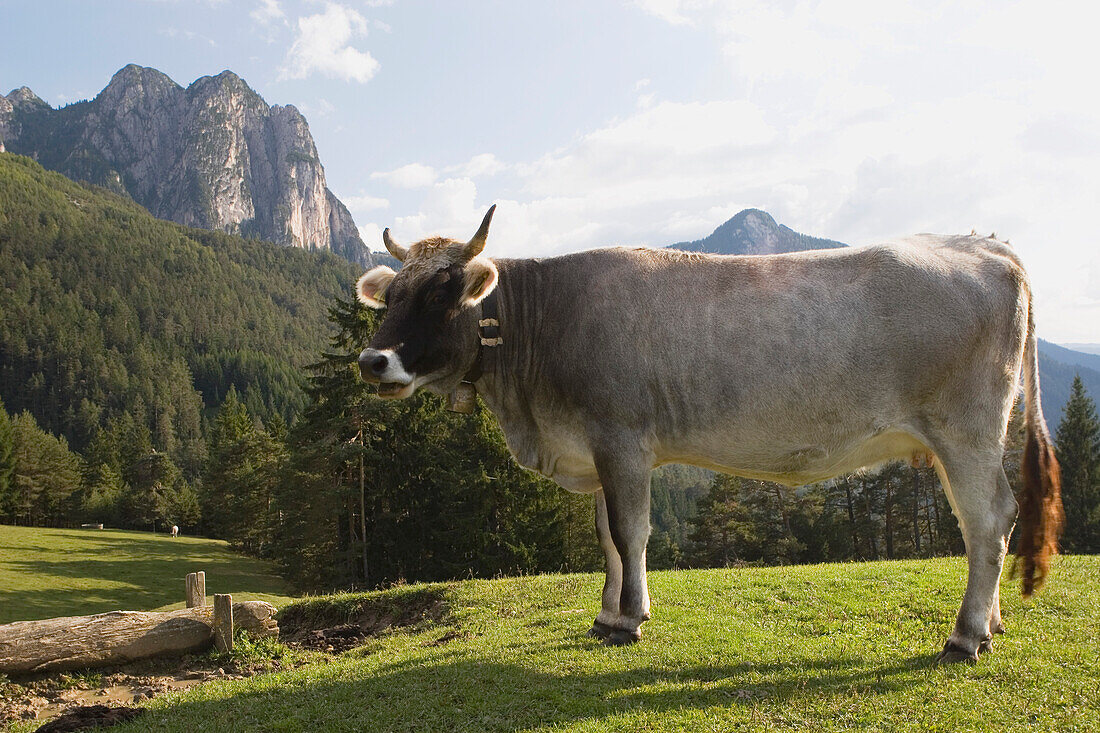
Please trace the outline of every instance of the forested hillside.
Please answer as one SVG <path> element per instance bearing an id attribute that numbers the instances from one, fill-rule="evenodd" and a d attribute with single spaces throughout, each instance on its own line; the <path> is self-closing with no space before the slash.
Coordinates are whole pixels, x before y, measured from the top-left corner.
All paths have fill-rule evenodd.
<path id="1" fill-rule="evenodd" d="M 358 268 L 332 255 L 288 249 L 157 220 L 133 202 L 97 188 L 79 185 L 20 156 L 0 153 L 0 393 L 10 412 L 30 410 L 46 430 L 65 436 L 77 450 L 86 450 L 101 429 L 121 429 L 130 421 L 149 430 L 153 448 L 171 454 L 181 466 L 196 466 L 194 452 L 201 451 L 203 410 L 219 405 L 232 385 L 252 414 L 264 419 L 278 415 L 288 419 L 305 404 L 300 368 L 314 359 L 326 340 L 326 310 L 334 297 L 349 288 Z"/>
<path id="2" fill-rule="evenodd" d="M 573 497 L 514 464 L 489 413 L 470 418 L 445 413 L 440 399 L 425 394 L 399 404 L 381 403 L 350 366 L 378 321 L 348 297 L 358 269 L 338 257 L 198 230 L 154 219 L 136 204 L 101 189 L 78 185 L 22 157 L 0 153 L 0 521 L 52 527 L 94 522 L 137 529 L 177 522 L 188 531 L 226 539 L 246 553 L 277 560 L 296 587 L 312 589 L 596 566 L 591 499 Z"/>

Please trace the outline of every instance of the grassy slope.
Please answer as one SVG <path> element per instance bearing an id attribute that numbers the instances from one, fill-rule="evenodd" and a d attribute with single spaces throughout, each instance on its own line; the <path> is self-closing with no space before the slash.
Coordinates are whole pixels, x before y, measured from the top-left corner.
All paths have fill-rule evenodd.
<path id="1" fill-rule="evenodd" d="M 759 569 L 664 572 L 650 574 L 654 613 L 642 643 L 631 648 L 605 648 L 583 636 L 597 608 L 601 578 L 594 575 L 547 576 L 461 583 L 438 587 L 450 604 L 452 617 L 440 623 L 391 633 L 331 661 L 246 680 L 216 683 L 154 700 L 145 719 L 117 731 L 216 729 L 282 731 L 346 730 L 499 731 L 530 730 L 621 731 L 842 730 L 1100 730 L 1100 626 L 1094 610 L 1100 601 L 1100 557 L 1071 557 L 1058 560 L 1050 586 L 1035 601 L 1023 604 L 1013 582 L 1004 584 L 1005 616 L 1009 631 L 976 666 L 931 667 L 931 660 L 949 630 L 963 587 L 964 561 L 957 559 Z M 374 595 L 392 603 L 425 590 L 415 585 Z M 349 605 L 354 598 L 314 601 L 315 607 Z"/>
<path id="2" fill-rule="evenodd" d="M 0 525 L 0 623 L 60 616 L 90 614 L 120 609 L 141 610 L 183 605 L 185 574 L 199 570 L 206 571 L 207 592 L 233 593 L 235 600 L 267 600 L 280 606 L 288 601 L 283 583 L 267 563 L 232 553 L 223 541 L 184 537 L 173 539 L 163 534 L 106 530 L 102 531 L 29 528 Z"/>

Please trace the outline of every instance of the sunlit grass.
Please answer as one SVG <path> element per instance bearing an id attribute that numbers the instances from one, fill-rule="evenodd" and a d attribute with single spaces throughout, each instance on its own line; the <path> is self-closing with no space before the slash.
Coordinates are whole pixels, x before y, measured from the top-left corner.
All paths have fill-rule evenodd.
<path id="1" fill-rule="evenodd" d="M 289 601 L 283 581 L 274 572 L 270 564 L 232 552 L 224 542 L 202 538 L 181 537 L 173 539 L 164 534 L 107 530 L 72 530 L 0 526 L 0 623 L 62 616 L 92 614 L 113 610 L 147 610 L 183 607 L 184 579 L 188 572 L 205 571 L 207 594 L 232 593 L 235 600 L 266 600 L 280 606 Z"/>
<path id="2" fill-rule="evenodd" d="M 656 572 L 649 575 L 654 612 L 642 643 L 628 648 L 605 648 L 584 635 L 597 609 L 601 576 L 557 575 L 413 587 L 368 595 L 364 605 L 388 606 L 442 596 L 449 610 L 441 620 L 395 630 L 339 657 L 272 675 L 215 683 L 153 700 L 144 719 L 118 731 L 160 730 L 369 731 L 577 731 L 894 730 L 911 731 L 1100 730 L 1100 625 L 1094 612 L 1100 597 L 1100 557 L 1059 558 L 1047 589 L 1033 601 L 1022 603 L 1013 582 L 1003 585 L 1004 611 L 1008 632 L 976 666 L 933 667 L 932 660 L 950 629 L 963 588 L 965 562 L 955 559 L 758 569 Z M 332 618 L 336 622 L 355 612 L 357 599 L 346 594 L 333 601 Z M 310 615 L 324 615 L 324 598 L 311 600 Z"/>

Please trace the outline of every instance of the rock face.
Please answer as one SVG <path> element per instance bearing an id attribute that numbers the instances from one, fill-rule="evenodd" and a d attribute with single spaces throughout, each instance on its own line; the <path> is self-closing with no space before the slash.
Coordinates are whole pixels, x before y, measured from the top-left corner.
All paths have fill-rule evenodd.
<path id="1" fill-rule="evenodd" d="M 721 254 L 742 254 L 757 255 L 843 247 L 843 243 L 832 240 L 817 238 L 798 233 L 783 225 L 778 225 L 771 215 L 759 209 L 745 209 L 717 228 L 711 235 L 699 240 L 671 245 L 673 249 Z"/>
<path id="2" fill-rule="evenodd" d="M 54 110 L 25 86 L 0 99 L 0 139 L 9 151 L 26 155 L 71 178 L 87 181 L 129 196 L 158 217 L 199 228 L 215 229 L 310 249 L 328 249 L 364 266 L 372 260 L 346 207 L 326 188 L 325 175 L 306 121 L 294 106 L 270 106 L 236 74 L 229 71 L 198 79 L 185 89 L 158 70 L 129 65 L 118 71 L 97 98 Z"/>

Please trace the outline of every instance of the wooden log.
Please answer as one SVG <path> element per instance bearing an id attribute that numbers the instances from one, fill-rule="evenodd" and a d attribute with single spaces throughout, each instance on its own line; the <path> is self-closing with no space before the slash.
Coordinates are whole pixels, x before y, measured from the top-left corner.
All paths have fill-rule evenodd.
<path id="1" fill-rule="evenodd" d="M 233 647 L 234 621 L 232 598 L 230 594 L 214 594 L 214 608 L 213 623 L 215 648 L 222 653 L 231 651 Z"/>
<path id="2" fill-rule="evenodd" d="M 204 570 L 187 574 L 185 581 L 185 588 L 186 608 L 206 606 L 205 575 Z"/>
<path id="3" fill-rule="evenodd" d="M 214 641 L 214 608 L 209 605 L 166 612 L 116 611 L 97 615 L 17 622 L 0 626 L 0 674 L 17 675 L 121 664 L 144 658 L 185 654 L 210 648 Z M 231 605 L 235 625 L 255 636 L 278 636 L 275 606 L 261 601 L 248 601 Z"/>

